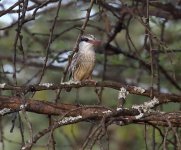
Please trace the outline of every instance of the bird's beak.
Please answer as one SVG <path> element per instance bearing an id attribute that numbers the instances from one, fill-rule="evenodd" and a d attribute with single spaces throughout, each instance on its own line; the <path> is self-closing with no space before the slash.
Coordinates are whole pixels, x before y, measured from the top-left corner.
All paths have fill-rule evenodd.
<path id="1" fill-rule="evenodd" d="M 100 46 L 102 42 L 99 40 L 91 40 L 88 42 L 96 46 Z"/>

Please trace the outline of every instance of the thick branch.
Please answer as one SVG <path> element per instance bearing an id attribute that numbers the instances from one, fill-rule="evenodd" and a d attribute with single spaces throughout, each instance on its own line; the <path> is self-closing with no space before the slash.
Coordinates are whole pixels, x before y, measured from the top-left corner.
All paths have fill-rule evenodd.
<path id="1" fill-rule="evenodd" d="M 159 100 L 159 104 L 161 104 L 171 102 L 181 102 L 181 97 L 180 95 L 165 93 L 158 93 L 157 91 L 153 91 L 153 93 L 151 94 L 151 91 L 149 90 L 144 89 L 140 87 L 133 86 L 127 85 L 121 83 L 105 81 L 103 82 L 99 82 L 99 81 L 95 83 L 95 82 L 88 81 L 85 81 L 77 83 L 71 82 L 73 83 L 67 82 L 59 84 L 47 83 L 37 85 L 21 86 L 13 86 L 4 84 L 0 86 L 1 89 L 4 90 L 12 90 L 22 92 L 32 92 L 46 90 L 64 89 L 68 88 L 72 88 L 89 87 L 105 87 L 112 88 L 116 90 L 120 90 L 123 87 L 131 94 L 139 95 L 148 97 L 152 98 L 155 97 Z"/>
<path id="2" fill-rule="evenodd" d="M 72 117 L 81 116 L 81 118 L 85 121 L 88 119 L 95 120 L 99 120 L 104 117 L 108 118 L 112 118 L 116 123 L 119 121 L 123 121 L 125 125 L 131 122 L 138 123 L 150 122 L 155 124 L 156 125 L 167 125 L 167 120 L 169 120 L 173 125 L 174 126 L 181 126 L 181 114 L 180 112 L 168 113 L 163 113 L 155 112 L 151 113 L 147 112 L 144 113 L 145 117 L 135 117 L 140 115 L 141 107 L 143 106 L 141 106 L 139 111 L 137 108 L 123 109 L 114 109 L 108 108 L 101 106 L 81 106 L 70 104 L 55 104 L 50 102 L 35 100 L 27 99 L 25 104 L 23 104 L 21 99 L 17 97 L 12 97 L 0 96 L 0 114 L 3 115 L 17 111 L 20 111 L 23 107 L 27 111 L 42 114 L 57 115 L 61 115 L 67 117 Z"/>

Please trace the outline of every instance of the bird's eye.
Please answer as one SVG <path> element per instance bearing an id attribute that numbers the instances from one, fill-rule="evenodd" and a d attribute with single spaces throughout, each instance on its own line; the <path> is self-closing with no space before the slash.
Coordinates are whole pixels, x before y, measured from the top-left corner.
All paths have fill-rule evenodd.
<path id="1" fill-rule="evenodd" d="M 88 42 L 90 40 L 87 38 L 81 38 L 81 42 L 82 41 Z"/>

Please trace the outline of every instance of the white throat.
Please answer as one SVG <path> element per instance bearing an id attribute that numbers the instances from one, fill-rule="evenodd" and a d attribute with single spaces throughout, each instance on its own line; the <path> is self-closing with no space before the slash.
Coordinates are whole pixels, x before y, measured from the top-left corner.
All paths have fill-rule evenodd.
<path id="1" fill-rule="evenodd" d="M 92 52 L 96 53 L 94 51 L 94 45 L 90 43 L 85 42 L 81 42 L 79 45 L 79 52 L 83 53 L 87 53 L 92 51 Z"/>
<path id="2" fill-rule="evenodd" d="M 90 43 L 85 42 L 81 42 L 79 45 L 79 56 L 81 56 L 81 57 L 84 61 L 85 63 L 85 60 L 89 62 L 94 62 L 95 60 L 95 54 L 94 45 Z"/>

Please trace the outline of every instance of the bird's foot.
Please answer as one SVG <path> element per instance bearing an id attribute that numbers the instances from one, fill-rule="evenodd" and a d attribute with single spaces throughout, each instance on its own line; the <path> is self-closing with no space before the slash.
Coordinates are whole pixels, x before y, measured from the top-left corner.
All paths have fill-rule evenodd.
<path id="1" fill-rule="evenodd" d="M 94 84 L 96 87 L 97 81 L 92 79 L 87 79 L 84 81 L 90 82 Z"/>
<path id="2" fill-rule="evenodd" d="M 82 82 L 80 81 L 71 80 L 71 83 L 76 84 L 80 84 Z"/>

